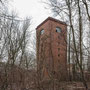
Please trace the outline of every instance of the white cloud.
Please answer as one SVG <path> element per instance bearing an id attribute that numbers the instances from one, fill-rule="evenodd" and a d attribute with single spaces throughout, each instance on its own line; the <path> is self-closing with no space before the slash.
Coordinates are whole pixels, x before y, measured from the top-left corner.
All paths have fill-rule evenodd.
<path id="1" fill-rule="evenodd" d="M 44 8 L 45 6 L 45 4 L 41 3 L 40 0 L 13 0 L 12 4 L 11 5 L 12 9 L 13 9 L 17 12 L 19 12 L 17 13 L 21 16 L 20 17 L 30 16 L 33 18 L 33 22 L 35 29 L 38 24 L 39 24 L 45 19 L 49 16 L 51 15 L 49 11 L 50 10 L 48 10 Z"/>

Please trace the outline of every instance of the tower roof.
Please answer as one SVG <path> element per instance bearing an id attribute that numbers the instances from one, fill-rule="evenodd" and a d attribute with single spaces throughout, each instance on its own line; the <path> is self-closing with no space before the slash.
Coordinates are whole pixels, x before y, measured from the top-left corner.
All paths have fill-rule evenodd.
<path id="1" fill-rule="evenodd" d="M 49 20 L 60 23 L 61 24 L 68 25 L 66 23 L 54 18 L 50 17 L 47 18 L 47 19 L 43 21 L 40 25 L 38 25 L 36 29 L 37 29 L 41 26 L 46 22 Z"/>

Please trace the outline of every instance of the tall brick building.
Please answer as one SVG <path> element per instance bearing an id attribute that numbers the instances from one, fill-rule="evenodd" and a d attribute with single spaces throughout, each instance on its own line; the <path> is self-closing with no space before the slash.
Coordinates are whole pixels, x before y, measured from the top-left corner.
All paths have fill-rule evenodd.
<path id="1" fill-rule="evenodd" d="M 66 80 L 67 74 L 67 46 L 66 42 L 67 38 L 67 27 L 66 23 L 60 21 L 56 19 L 49 17 L 44 21 L 38 26 L 37 26 L 36 30 L 37 36 L 37 68 L 40 81 L 41 80 L 51 79 L 52 78 L 60 80 Z"/>

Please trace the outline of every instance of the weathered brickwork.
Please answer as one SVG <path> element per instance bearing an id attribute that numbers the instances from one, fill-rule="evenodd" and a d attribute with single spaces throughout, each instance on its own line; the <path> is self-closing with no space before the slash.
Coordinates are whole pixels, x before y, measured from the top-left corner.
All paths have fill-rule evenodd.
<path id="1" fill-rule="evenodd" d="M 37 34 L 37 61 L 38 71 L 40 75 L 42 81 L 42 79 L 47 79 L 54 78 L 60 80 L 58 79 L 62 80 L 66 80 L 67 76 L 67 46 L 66 42 L 67 34 L 67 26 L 66 24 L 62 22 L 57 20 L 50 17 L 48 18 L 37 27 L 37 32 L 36 30 Z M 61 31 L 60 32 L 56 31 L 56 28 L 59 28 Z"/>

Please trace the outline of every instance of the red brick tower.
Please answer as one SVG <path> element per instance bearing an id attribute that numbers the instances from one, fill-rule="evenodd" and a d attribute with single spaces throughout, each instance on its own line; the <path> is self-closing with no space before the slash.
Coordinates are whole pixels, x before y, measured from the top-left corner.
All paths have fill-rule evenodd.
<path id="1" fill-rule="evenodd" d="M 60 80 L 66 80 L 67 76 L 67 46 L 66 42 L 67 36 L 67 25 L 65 23 L 53 18 L 49 17 L 44 21 L 36 28 L 37 30 L 36 29 L 37 37 L 37 67 L 38 73 L 40 80 L 44 80 L 52 78 Z"/>

